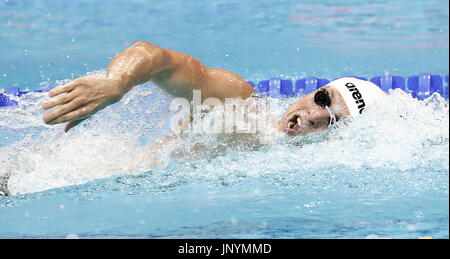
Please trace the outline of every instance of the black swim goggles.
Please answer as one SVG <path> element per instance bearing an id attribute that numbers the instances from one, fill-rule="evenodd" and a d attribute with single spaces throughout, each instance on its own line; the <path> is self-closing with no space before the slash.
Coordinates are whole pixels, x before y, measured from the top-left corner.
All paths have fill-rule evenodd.
<path id="1" fill-rule="evenodd" d="M 328 106 L 328 108 L 331 104 L 331 98 L 329 93 L 327 90 L 322 88 L 315 93 L 314 98 L 314 102 L 321 107 L 325 107 Z"/>
<path id="2" fill-rule="evenodd" d="M 322 88 L 315 93 L 314 98 L 314 102 L 321 107 L 325 108 L 328 113 L 330 116 L 329 122 L 329 126 L 330 126 L 337 122 L 337 118 L 336 117 L 331 111 L 329 108 L 331 105 L 331 98 L 329 92 L 325 89 Z"/>

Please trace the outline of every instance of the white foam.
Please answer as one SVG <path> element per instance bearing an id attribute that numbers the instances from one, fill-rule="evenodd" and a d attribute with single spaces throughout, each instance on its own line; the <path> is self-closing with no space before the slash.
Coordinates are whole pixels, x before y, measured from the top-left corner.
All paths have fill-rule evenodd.
<path id="1" fill-rule="evenodd" d="M 407 187 L 402 181 L 416 181 L 411 174 L 395 176 L 382 173 L 376 177 L 366 173 L 372 170 L 391 172 L 403 172 L 416 169 L 443 172 L 447 174 L 447 178 L 424 173 L 430 180 L 416 184 L 424 188 L 439 188 L 448 190 L 449 142 L 449 115 L 448 102 L 436 95 L 420 102 L 399 90 L 390 93 L 386 102 L 373 107 L 364 114 L 349 121 L 340 121 L 335 128 L 323 133 L 281 141 L 258 149 L 238 143 L 232 145 L 215 135 L 189 136 L 170 147 L 180 149 L 179 154 L 186 153 L 171 160 L 165 159 L 163 165 L 152 172 L 152 185 L 166 185 L 168 180 L 161 176 L 170 174 L 171 183 L 203 181 L 218 181 L 233 182 L 246 177 L 267 179 L 300 188 L 329 188 L 356 179 L 361 182 L 367 180 L 384 181 Z M 21 106 L 22 116 L 18 116 L 19 111 L 11 110 L 1 114 L 1 128 L 18 135 L 20 140 L 0 149 L 0 171 L 13 173 L 9 182 L 10 191 L 14 194 L 34 192 L 65 186 L 81 184 L 97 179 L 123 174 L 141 173 L 151 169 L 150 163 L 136 166 L 137 157 L 142 153 L 142 146 L 149 141 L 160 138 L 165 134 L 164 123 L 169 114 L 167 104 L 171 100 L 150 84 L 132 90 L 121 102 L 104 110 L 68 134 L 62 133 L 62 126 L 50 127 L 43 124 L 40 118 L 42 112 L 37 104 L 45 97 L 37 94 L 31 97 L 28 104 Z M 273 100 L 273 113 L 278 119 L 294 99 L 284 100 Z M 195 146 L 197 151 L 193 153 L 191 148 Z"/>

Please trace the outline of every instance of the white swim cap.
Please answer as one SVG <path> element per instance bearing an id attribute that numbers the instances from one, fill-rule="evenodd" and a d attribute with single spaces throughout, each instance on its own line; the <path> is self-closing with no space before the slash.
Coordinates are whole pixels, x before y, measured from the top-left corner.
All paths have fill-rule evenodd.
<path id="1" fill-rule="evenodd" d="M 371 82 L 350 77 L 344 77 L 331 82 L 327 85 L 333 87 L 340 93 L 344 100 L 347 106 L 351 116 L 355 116 L 364 112 L 365 108 L 372 105 L 380 100 L 385 98 L 386 94 L 376 85 Z"/>

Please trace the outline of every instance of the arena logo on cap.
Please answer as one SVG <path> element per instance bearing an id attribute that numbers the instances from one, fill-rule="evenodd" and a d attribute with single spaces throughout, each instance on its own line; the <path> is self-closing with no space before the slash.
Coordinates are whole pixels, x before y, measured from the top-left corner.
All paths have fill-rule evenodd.
<path id="1" fill-rule="evenodd" d="M 352 97 L 355 99 L 355 103 L 358 105 L 359 113 L 362 114 L 366 105 L 364 99 L 363 99 L 361 94 L 357 87 L 352 83 L 351 84 L 350 82 L 345 85 L 349 90 L 349 91 L 354 93 L 352 93 Z"/>

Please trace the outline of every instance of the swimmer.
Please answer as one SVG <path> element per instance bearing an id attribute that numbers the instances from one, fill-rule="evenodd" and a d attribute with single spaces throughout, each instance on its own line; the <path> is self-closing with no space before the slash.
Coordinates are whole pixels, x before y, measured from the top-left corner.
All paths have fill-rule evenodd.
<path id="1" fill-rule="evenodd" d="M 256 96 L 253 87 L 245 80 L 236 74 L 223 69 L 207 67 L 190 55 L 159 47 L 146 42 L 137 42 L 115 57 L 108 68 L 106 78 L 101 77 L 89 76 L 78 78 L 67 84 L 56 88 L 49 92 L 50 100 L 42 105 L 45 110 L 54 109 L 43 116 L 45 123 L 51 125 L 65 123 L 65 133 L 102 109 L 117 102 L 129 91 L 135 86 L 151 81 L 171 96 L 185 98 L 191 101 L 194 97 L 193 90 L 200 90 L 202 101 L 208 98 L 217 98 L 223 103 L 228 98 L 238 98 L 246 100 Z M 291 105 L 278 123 L 274 123 L 273 128 L 288 135 L 305 135 L 326 130 L 330 126 L 344 117 L 356 116 L 364 112 L 366 108 L 384 97 L 384 92 L 370 82 L 352 78 L 341 78 L 303 97 Z M 138 155 L 136 163 L 129 171 L 134 173 L 136 168 L 144 162 L 151 166 L 158 164 L 159 152 L 168 143 L 172 141 L 177 137 L 169 134 L 162 140 L 148 148 Z M 10 195 L 7 186 L 10 172 L 4 173 L 0 172 L 0 196 Z M 247 142 L 251 142 L 250 138 L 246 138 Z"/>
<path id="2" fill-rule="evenodd" d="M 135 86 L 146 82 L 151 81 L 171 96 L 192 99 L 194 90 L 201 90 L 202 101 L 208 98 L 217 98 L 223 102 L 227 98 L 236 98 L 247 99 L 255 95 L 254 88 L 246 81 L 235 73 L 222 69 L 207 67 L 190 55 L 159 47 L 150 43 L 141 41 L 137 42 L 114 58 L 108 68 L 106 78 L 88 76 L 79 78 L 65 85 L 55 88 L 49 92 L 50 100 L 42 105 L 45 110 L 56 108 L 43 116 L 44 122 L 51 125 L 63 123 L 67 123 L 65 127 L 66 132 L 100 110 L 119 101 L 123 96 Z M 384 97 L 384 92 L 372 83 L 354 78 L 341 78 L 303 97 L 290 106 L 277 125 L 278 131 L 291 135 L 304 135 L 325 130 L 332 124 L 344 117 L 358 115 L 375 102 Z"/>

